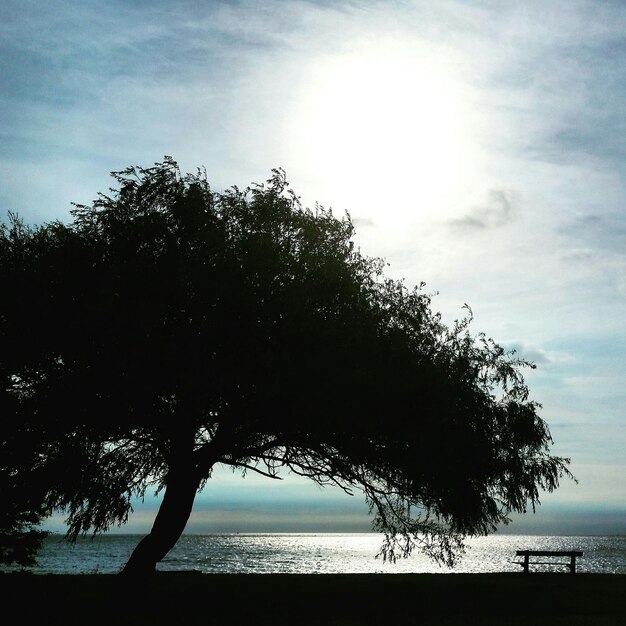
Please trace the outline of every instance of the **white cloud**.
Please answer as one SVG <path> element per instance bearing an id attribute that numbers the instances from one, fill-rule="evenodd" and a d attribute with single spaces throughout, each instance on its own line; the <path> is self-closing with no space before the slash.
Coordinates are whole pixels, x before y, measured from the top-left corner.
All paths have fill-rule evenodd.
<path id="1" fill-rule="evenodd" d="M 522 340 L 510 340 L 508 341 L 502 341 L 500 344 L 508 350 L 514 350 L 519 358 L 544 366 L 554 364 L 570 364 L 576 361 L 575 356 L 564 352 L 549 350 L 529 343 Z"/>
<path id="2" fill-rule="evenodd" d="M 454 230 L 464 232 L 470 231 L 475 229 L 496 228 L 508 223 L 515 219 L 518 208 L 518 201 L 515 194 L 512 190 L 502 189 L 488 189 L 486 200 L 482 203 L 471 207 L 465 216 L 451 220 L 450 223 Z"/>

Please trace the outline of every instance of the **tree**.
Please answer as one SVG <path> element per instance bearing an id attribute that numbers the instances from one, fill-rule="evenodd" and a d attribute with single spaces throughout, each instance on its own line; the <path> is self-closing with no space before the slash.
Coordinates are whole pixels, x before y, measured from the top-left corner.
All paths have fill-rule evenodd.
<path id="1" fill-rule="evenodd" d="M 551 438 L 520 372 L 527 364 L 482 335 L 470 335 L 471 312 L 448 329 L 431 309 L 431 299 L 424 291 L 384 277 L 382 260 L 364 257 L 352 242 L 353 226 L 348 216 L 338 219 L 325 208 L 304 209 L 278 169 L 266 184 L 213 192 L 203 171 L 182 175 L 173 159 L 148 168 L 132 167 L 113 174 L 118 186 L 89 206 L 74 205 L 73 221 L 28 228 L 14 218 L 0 239 L 0 277 L 6 294 L 0 314 L 2 408 L 11 420 L 12 449 L 23 450 L 9 472 L 36 486 L 44 509 L 66 511 L 69 539 L 90 531 L 99 532 L 126 521 L 134 499 L 153 487 L 164 495 L 151 532 L 137 545 L 124 571 L 150 572 L 175 544 L 187 522 L 196 495 L 219 464 L 276 478 L 280 469 L 326 484 L 363 492 L 373 514 L 373 528 L 385 533 L 382 556 L 393 559 L 418 547 L 440 560 L 452 562 L 467 534 L 487 534 L 511 514 L 537 505 L 540 489 L 553 490 L 567 470 L 568 460 L 549 455 Z"/>

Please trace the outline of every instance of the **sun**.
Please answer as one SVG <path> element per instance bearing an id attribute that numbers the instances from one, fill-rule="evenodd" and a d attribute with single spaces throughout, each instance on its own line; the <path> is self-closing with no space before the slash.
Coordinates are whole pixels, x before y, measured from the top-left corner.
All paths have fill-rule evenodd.
<path id="1" fill-rule="evenodd" d="M 362 216 L 380 224 L 401 223 L 447 210 L 453 194 L 465 176 L 464 165 L 468 158 L 467 119 L 463 112 L 463 98 L 442 67 L 397 47 L 389 53 L 377 49 L 330 60 L 317 65 L 298 118 L 298 131 L 303 159 L 309 171 L 322 181 L 327 193 L 349 210 L 353 208 Z"/>

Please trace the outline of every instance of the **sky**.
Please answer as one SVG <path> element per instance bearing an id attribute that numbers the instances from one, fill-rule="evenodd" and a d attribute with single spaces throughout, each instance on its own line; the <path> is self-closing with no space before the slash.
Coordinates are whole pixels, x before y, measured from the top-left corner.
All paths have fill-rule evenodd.
<path id="1" fill-rule="evenodd" d="M 437 294 L 432 303 L 448 323 L 463 315 L 462 305 L 472 306 L 474 328 L 538 364 L 526 377 L 554 437 L 553 453 L 571 458 L 578 484 L 566 481 L 557 492 L 545 495 L 536 515 L 517 516 L 506 532 L 586 533 L 626 533 L 626 96 L 626 4 L 620 0 L 488 0 L 340 1 L 268 0 L 263 2 L 2 0 L 0 14 L 0 219 L 12 210 L 30 224 L 70 219 L 71 202 L 89 203 L 113 184 L 109 173 L 131 165 L 149 166 L 170 154 L 185 172 L 204 166 L 215 191 L 266 180 L 274 167 L 281 167 L 305 206 L 320 204 L 352 217 L 362 253 L 385 258 L 389 275 Z M 281 482 L 218 471 L 198 500 L 187 531 L 368 531 L 371 522 L 363 501 L 286 476 Z M 139 506 L 125 530 L 149 530 L 156 502 L 151 499 Z"/>

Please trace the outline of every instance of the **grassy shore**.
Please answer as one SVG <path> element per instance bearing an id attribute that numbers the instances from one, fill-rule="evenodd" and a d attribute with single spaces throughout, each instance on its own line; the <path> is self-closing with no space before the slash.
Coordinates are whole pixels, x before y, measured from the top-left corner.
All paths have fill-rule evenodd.
<path id="1" fill-rule="evenodd" d="M 317 625 L 497 624 L 502 625 L 614 625 L 626 623 L 626 576 L 591 574 L 514 574 L 312 575 L 202 574 L 179 572 L 158 574 L 146 582 L 113 575 L 44 575 L 0 574 L 0 585 L 4 623 L 27 624 L 130 624 L 134 625 L 167 624 L 182 626 L 189 624 L 288 625 L 300 626 Z M 16 615 L 9 621 L 5 620 L 12 612 Z"/>

